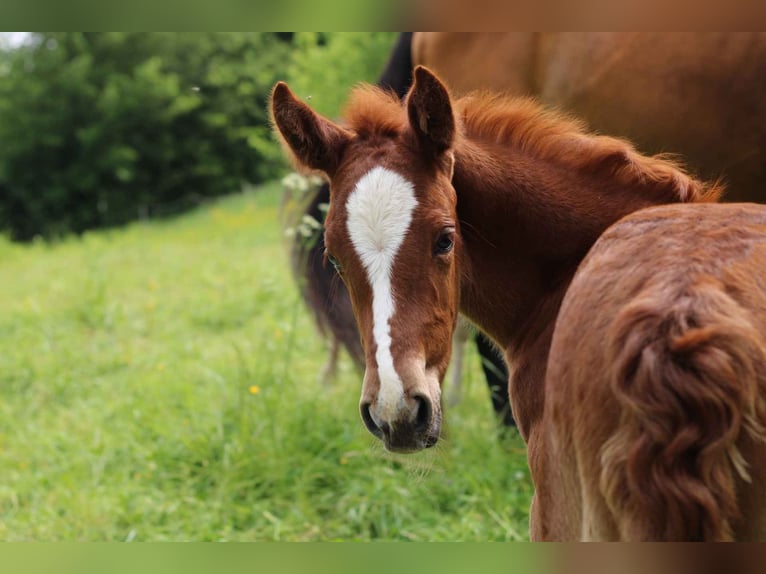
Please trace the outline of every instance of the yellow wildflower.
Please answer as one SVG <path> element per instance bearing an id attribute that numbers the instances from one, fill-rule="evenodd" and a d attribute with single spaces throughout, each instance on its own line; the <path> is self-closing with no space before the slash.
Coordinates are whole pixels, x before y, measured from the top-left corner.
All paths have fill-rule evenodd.
<path id="1" fill-rule="evenodd" d="M 260 391 L 260 387 L 256 385 L 253 385 L 249 387 L 249 392 L 254 395 L 258 394 Z"/>

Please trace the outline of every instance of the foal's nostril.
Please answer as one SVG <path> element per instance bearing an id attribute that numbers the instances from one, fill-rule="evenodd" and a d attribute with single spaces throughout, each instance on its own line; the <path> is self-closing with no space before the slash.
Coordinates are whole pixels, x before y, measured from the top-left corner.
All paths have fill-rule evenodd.
<path id="1" fill-rule="evenodd" d="M 430 400 L 426 396 L 418 395 L 414 397 L 417 411 L 414 422 L 414 428 L 417 433 L 425 433 L 430 429 L 433 415 L 433 408 Z"/>
<path id="2" fill-rule="evenodd" d="M 361 416 L 366 427 L 372 434 L 379 438 L 383 438 L 383 432 L 373 419 L 370 408 L 371 408 L 371 403 L 365 402 L 360 405 L 360 410 Z"/>
<path id="3" fill-rule="evenodd" d="M 376 409 L 371 402 L 360 402 L 360 413 L 363 421 L 369 432 L 385 442 L 387 448 L 394 451 L 409 452 L 432 446 L 436 441 L 436 437 L 431 436 L 435 431 L 438 435 L 438 422 L 434 421 L 435 414 L 433 404 L 426 395 L 414 395 L 408 401 L 400 404 L 400 408 L 392 416 L 392 420 L 385 420 L 376 414 Z"/>

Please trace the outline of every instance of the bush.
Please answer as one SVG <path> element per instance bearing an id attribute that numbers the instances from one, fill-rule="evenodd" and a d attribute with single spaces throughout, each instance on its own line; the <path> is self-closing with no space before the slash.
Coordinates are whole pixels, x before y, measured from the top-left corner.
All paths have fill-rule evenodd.
<path id="1" fill-rule="evenodd" d="M 205 198 L 238 191 L 243 182 L 259 182 L 277 175 L 281 155 L 270 134 L 266 106 L 270 89 L 290 54 L 291 44 L 273 33 L 152 34 L 148 33 L 46 33 L 33 35 L 31 43 L 0 55 L 0 229 L 21 240 L 120 224 L 140 216 L 173 214 Z"/>
<path id="2" fill-rule="evenodd" d="M 397 36 L 395 33 L 378 32 L 372 33 L 304 33 L 295 33 L 294 43 L 296 47 L 292 61 L 287 73 L 287 78 L 293 91 L 304 99 L 311 96 L 311 106 L 317 111 L 329 117 L 337 116 L 352 86 L 360 82 L 375 82 L 382 72 Z"/>

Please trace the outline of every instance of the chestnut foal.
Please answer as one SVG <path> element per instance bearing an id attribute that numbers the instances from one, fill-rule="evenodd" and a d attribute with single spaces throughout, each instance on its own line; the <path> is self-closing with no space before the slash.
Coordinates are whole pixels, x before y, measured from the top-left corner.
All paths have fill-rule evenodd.
<path id="1" fill-rule="evenodd" d="M 763 453 L 759 423 L 763 416 L 763 347 L 758 333 L 763 325 L 740 308 L 728 301 L 726 281 L 690 280 L 685 289 L 652 291 L 650 247 L 661 240 L 703 252 L 686 233 L 676 233 L 676 219 L 685 225 L 714 213 L 718 222 L 731 215 L 739 228 L 703 235 L 753 250 L 762 259 L 763 208 L 692 206 L 648 216 L 636 269 L 605 259 L 617 271 L 640 272 L 632 291 L 611 290 L 611 274 L 596 288 L 578 273 L 578 284 L 589 285 L 584 294 L 571 293 L 558 324 L 554 355 L 551 345 L 562 300 L 582 260 L 609 226 L 631 213 L 661 204 L 714 202 L 721 188 L 694 180 L 666 158 L 641 156 L 625 141 L 587 134 L 579 123 L 545 111 L 532 102 L 478 94 L 453 101 L 443 83 L 421 66 L 403 105 L 395 96 L 368 86 L 353 91 L 342 127 L 316 114 L 279 82 L 272 93 L 273 120 L 298 164 L 326 173 L 332 185 L 325 235 L 328 259 L 338 268 L 349 291 L 363 341 L 366 365 L 360 408 L 365 426 L 391 450 L 408 452 L 435 445 L 441 424 L 440 385 L 447 367 L 458 309 L 500 345 L 514 370 L 509 385 L 513 408 L 525 441 L 536 491 L 531 520 L 532 539 L 688 539 L 762 535 L 758 520 L 762 500 L 749 489 L 747 466 L 764 476 L 752 453 Z M 760 264 L 738 301 L 763 315 L 766 266 Z M 667 276 L 684 273 L 683 258 L 666 258 Z M 736 493 L 753 504 L 747 517 L 739 518 Z M 676 400 L 670 415 L 661 400 L 669 394 Z M 602 243 L 636 219 L 614 226 Z M 713 325 L 728 311 L 735 313 L 727 324 Z M 710 427 L 704 425 L 717 414 L 728 416 Z M 647 475 L 654 481 L 648 494 L 642 491 Z M 712 275 L 728 263 L 709 264 Z M 572 353 L 575 342 L 589 354 Z M 654 354 L 647 354 L 641 343 L 651 343 Z M 691 508 L 689 522 L 678 517 Z"/>

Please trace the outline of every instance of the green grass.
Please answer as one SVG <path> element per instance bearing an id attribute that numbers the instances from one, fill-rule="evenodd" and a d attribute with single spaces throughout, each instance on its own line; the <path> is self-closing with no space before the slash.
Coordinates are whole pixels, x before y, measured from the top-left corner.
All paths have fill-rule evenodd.
<path id="1" fill-rule="evenodd" d="M 446 437 L 434 451 L 408 456 L 388 455 L 364 429 L 357 411 L 361 377 L 345 359 L 336 385 L 326 390 L 316 382 L 326 351 L 300 301 L 290 274 L 277 217 L 280 189 L 272 184 L 222 201 L 175 220 L 137 224 L 121 230 L 91 233 L 54 244 L 15 245 L 0 240 L 0 540 L 53 540 L 507 540 L 526 539 L 531 489 L 522 442 L 517 436 L 499 436 L 475 354 L 470 355 L 462 403 L 446 412 Z"/>

